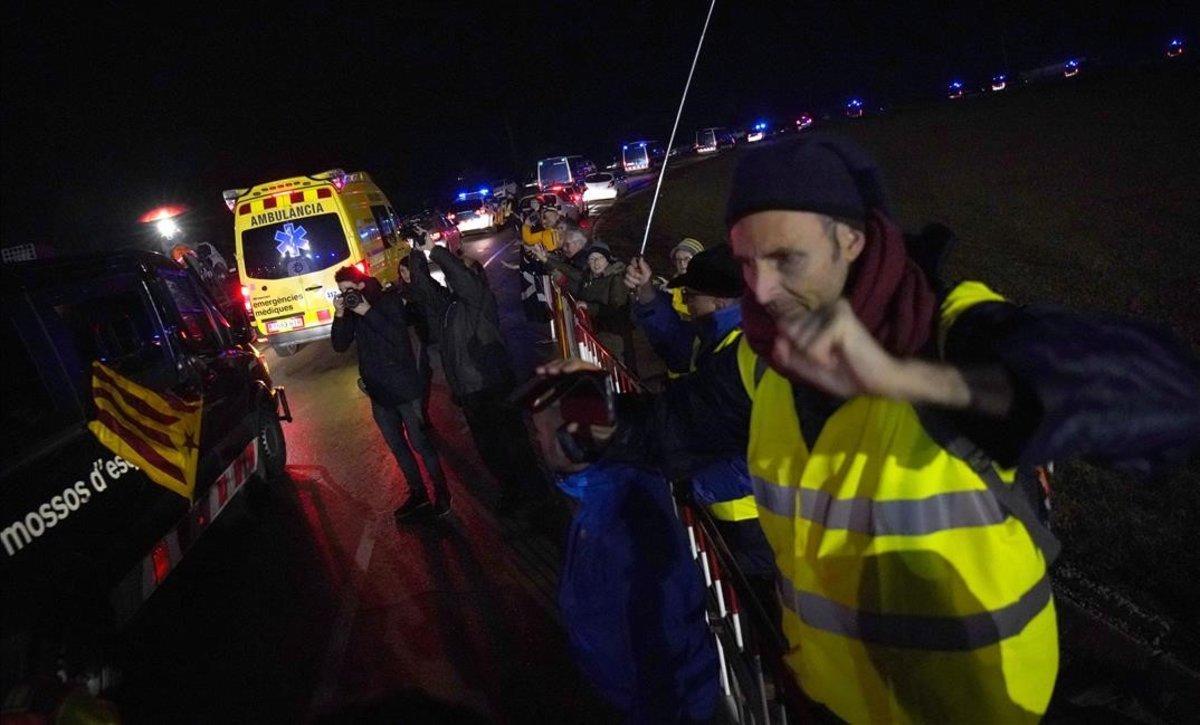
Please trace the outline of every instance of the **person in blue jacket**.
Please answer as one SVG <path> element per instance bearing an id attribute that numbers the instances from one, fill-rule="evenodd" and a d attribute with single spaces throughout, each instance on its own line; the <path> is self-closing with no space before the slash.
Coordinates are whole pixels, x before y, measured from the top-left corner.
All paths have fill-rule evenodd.
<path id="1" fill-rule="evenodd" d="M 677 379 L 694 371 L 714 354 L 736 345 L 741 336 L 741 270 L 727 243 L 696 253 L 683 273 L 668 282 L 667 289 L 680 289 L 689 314 L 689 320 L 684 320 L 674 308 L 670 293 L 654 288 L 652 270 L 642 257 L 635 259 L 626 270 L 625 281 L 634 293 L 632 312 L 635 323 L 641 326 L 652 348 L 666 362 L 670 378 Z M 771 549 L 759 525 L 752 484 L 744 454 L 718 456 L 697 467 L 690 477 L 694 500 L 709 510 L 742 571 L 756 588 L 758 596 L 770 612 L 774 610 L 774 573 Z"/>

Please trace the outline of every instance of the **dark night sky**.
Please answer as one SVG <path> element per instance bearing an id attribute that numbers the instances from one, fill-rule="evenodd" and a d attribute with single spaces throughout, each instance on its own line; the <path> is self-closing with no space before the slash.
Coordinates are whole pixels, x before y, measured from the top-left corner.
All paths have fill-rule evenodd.
<path id="1" fill-rule="evenodd" d="M 3 243 L 52 242 L 61 249 L 114 246 L 139 232 L 129 220 L 158 203 L 181 201 L 196 209 L 186 222 L 203 239 L 228 244 L 232 228 L 220 199 L 221 189 L 335 167 L 370 170 L 400 210 L 442 198 L 459 172 L 491 178 L 532 169 L 532 161 L 546 154 L 583 152 L 605 162 L 623 139 L 667 136 L 707 1 L 563 2 L 464 4 L 377 3 L 361 6 L 294 1 L 269 8 L 248 3 L 163 3 L 154 10 L 101 2 L 54 8 L 42 3 L 6 3 L 2 36 Z M 1040 2 L 1020 10 L 1010 3 L 719 2 L 681 129 L 682 140 L 698 125 L 733 125 L 841 103 L 850 94 L 884 104 L 938 93 L 951 76 L 977 83 L 1006 66 L 1014 72 L 1078 55 L 1118 59 L 1153 55 L 1171 35 L 1184 35 L 1195 46 L 1195 11 L 1191 2 Z"/>

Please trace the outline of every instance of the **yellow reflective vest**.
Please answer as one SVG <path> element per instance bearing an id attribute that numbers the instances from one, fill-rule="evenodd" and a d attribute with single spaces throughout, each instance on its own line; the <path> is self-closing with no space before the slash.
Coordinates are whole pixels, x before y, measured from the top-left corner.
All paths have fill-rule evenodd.
<path id="1" fill-rule="evenodd" d="M 683 288 L 677 287 L 671 289 L 671 303 L 672 307 L 682 320 L 690 320 L 690 311 L 686 303 L 683 298 Z"/>
<path id="2" fill-rule="evenodd" d="M 950 453 L 927 431 L 912 404 L 865 395 L 850 399 L 833 413 L 810 450 L 802 436 L 790 381 L 763 366 L 743 338 L 739 345 L 739 370 L 752 402 L 748 457 L 761 526 L 775 554 L 785 633 L 790 644 L 786 660 L 805 693 L 848 721 L 951 722 L 1016 722 L 1037 720 L 1046 709 L 1058 668 L 1057 628 L 1046 561 L 1024 525 L 1004 511 L 983 478 L 998 475 L 999 485 L 1011 485 L 1013 472 L 976 467 Z M 977 303 L 1003 299 L 978 282 L 957 285 L 940 309 L 939 339 L 962 311 Z"/>
<path id="3" fill-rule="evenodd" d="M 535 232 L 530 225 L 526 224 L 522 226 L 522 243 L 528 246 L 535 246 L 540 245 L 549 252 L 556 251 L 561 245 L 561 231 L 555 228 L 543 229 Z"/>
<path id="4" fill-rule="evenodd" d="M 755 519 L 758 515 L 758 508 L 753 494 L 726 501 L 720 501 L 709 505 L 709 511 L 715 519 L 734 522 Z M 742 329 L 738 327 L 730 331 L 713 350 L 713 354 L 738 343 L 742 335 Z M 693 343 L 693 351 L 690 367 L 695 372 L 700 343 L 698 336 Z"/>

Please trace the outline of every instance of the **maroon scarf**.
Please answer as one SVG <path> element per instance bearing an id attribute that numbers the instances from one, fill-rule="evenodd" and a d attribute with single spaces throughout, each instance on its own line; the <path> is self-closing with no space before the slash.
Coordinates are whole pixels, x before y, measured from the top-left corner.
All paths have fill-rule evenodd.
<path id="1" fill-rule="evenodd" d="M 866 220 L 865 247 L 855 266 L 845 294 L 857 316 L 883 347 L 896 356 L 909 357 L 921 350 L 929 339 L 937 303 L 932 287 L 922 271 L 908 255 L 901 229 L 877 210 L 872 210 Z"/>
<path id="2" fill-rule="evenodd" d="M 933 319 L 937 304 L 936 297 L 925 275 L 908 255 L 901 229 L 889 220 L 879 210 L 872 210 L 866 221 L 864 250 L 854 264 L 845 294 L 855 313 L 880 344 L 890 353 L 899 357 L 911 357 L 922 349 L 930 338 Z M 748 342 L 758 354 L 769 358 L 775 335 L 774 324 L 768 313 L 758 305 L 748 291 L 743 298 L 743 326 Z"/>

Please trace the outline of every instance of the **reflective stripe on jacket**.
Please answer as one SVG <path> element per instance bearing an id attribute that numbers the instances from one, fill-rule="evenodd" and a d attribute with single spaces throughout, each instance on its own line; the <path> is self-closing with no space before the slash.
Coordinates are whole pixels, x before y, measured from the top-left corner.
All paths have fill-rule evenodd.
<path id="1" fill-rule="evenodd" d="M 968 462 L 948 452 L 925 430 L 912 404 L 865 395 L 847 400 L 829 418 L 810 451 L 801 433 L 790 381 L 764 366 L 743 339 L 738 348 L 738 368 L 752 404 L 748 457 L 762 528 L 775 554 L 783 612 L 783 628 L 791 647 L 786 660 L 806 693 L 848 721 L 1007 722 L 1036 720 L 1044 713 L 1054 686 L 1058 663 L 1056 619 L 1045 558 L 1022 523 L 1008 514 Z M 946 328 L 967 306 L 1003 299 L 980 283 L 962 283 L 951 291 L 940 310 L 939 329 Z M 1012 483 L 1012 471 L 997 471 L 1004 482 Z"/>

